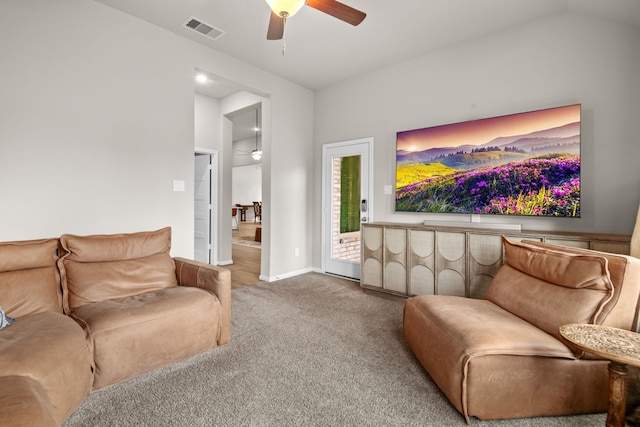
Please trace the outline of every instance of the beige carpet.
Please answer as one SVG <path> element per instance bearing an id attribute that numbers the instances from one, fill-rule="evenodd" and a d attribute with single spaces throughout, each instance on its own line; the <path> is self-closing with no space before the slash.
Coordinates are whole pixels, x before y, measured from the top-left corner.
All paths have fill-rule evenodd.
<path id="1" fill-rule="evenodd" d="M 65 422 L 64 427 L 87 426 L 363 426 L 466 426 L 465 420 L 453 407 L 431 380 L 405 344 L 402 332 L 403 299 L 364 292 L 355 282 L 315 273 L 310 273 L 275 282 L 232 289 L 232 337 L 230 343 L 189 359 L 90 395 L 81 407 Z M 583 427 L 604 425 L 605 414 L 488 421 L 470 420 L 473 426 L 553 427 L 568 426 Z"/>

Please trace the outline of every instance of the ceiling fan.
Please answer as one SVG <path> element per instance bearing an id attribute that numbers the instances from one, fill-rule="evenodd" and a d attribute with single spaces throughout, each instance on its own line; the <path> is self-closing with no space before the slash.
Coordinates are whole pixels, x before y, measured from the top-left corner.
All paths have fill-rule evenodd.
<path id="1" fill-rule="evenodd" d="M 307 5 L 315 9 L 355 26 L 359 25 L 366 17 L 365 13 L 337 1 L 333 0 L 266 0 L 272 10 L 267 35 L 267 40 L 278 40 L 283 39 L 286 20 L 298 12 L 303 5 Z"/>

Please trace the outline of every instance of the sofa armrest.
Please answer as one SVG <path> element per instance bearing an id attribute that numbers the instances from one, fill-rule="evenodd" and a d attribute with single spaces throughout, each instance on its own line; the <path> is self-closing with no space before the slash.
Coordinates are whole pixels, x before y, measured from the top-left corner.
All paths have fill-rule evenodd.
<path id="1" fill-rule="evenodd" d="M 220 335 L 218 339 L 218 345 L 226 344 L 230 341 L 231 327 L 231 273 L 228 269 L 184 258 L 176 257 L 174 260 L 176 267 L 176 274 L 179 285 L 199 288 L 210 292 L 216 295 L 220 301 L 222 313 Z"/>

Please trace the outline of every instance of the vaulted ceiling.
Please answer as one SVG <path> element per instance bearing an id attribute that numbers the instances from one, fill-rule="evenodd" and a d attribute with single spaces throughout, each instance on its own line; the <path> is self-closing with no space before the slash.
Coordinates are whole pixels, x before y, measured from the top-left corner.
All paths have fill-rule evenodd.
<path id="1" fill-rule="evenodd" d="M 267 40 L 266 35 L 271 11 L 265 0 L 94 0 L 212 48 L 313 90 L 322 88 L 346 79 L 464 41 L 554 15 L 569 12 L 598 16 L 640 26 L 640 0 L 341 0 L 345 4 L 365 12 L 367 16 L 359 26 L 353 26 L 305 5 L 296 15 L 287 20 L 284 40 Z M 252 137 L 255 118 L 254 110 L 234 117 L 234 140 Z M 238 89 L 228 85 L 209 81 L 206 85 L 197 87 L 197 92 L 220 99 Z M 184 26 L 192 18 L 213 27 L 212 38 Z"/>
<path id="2" fill-rule="evenodd" d="M 564 12 L 591 14 L 640 26 L 640 0 L 342 0 L 342 2 L 367 14 L 365 19 L 357 28 L 305 5 L 296 15 L 287 20 L 285 31 L 286 55 L 283 55 L 283 40 L 267 41 L 266 34 L 271 10 L 264 0 L 94 0 L 102 3 L 232 56 L 313 90 L 325 87 L 342 80 L 355 76 L 470 39 Z M 214 40 L 183 26 L 191 18 L 195 18 L 225 33 Z"/>

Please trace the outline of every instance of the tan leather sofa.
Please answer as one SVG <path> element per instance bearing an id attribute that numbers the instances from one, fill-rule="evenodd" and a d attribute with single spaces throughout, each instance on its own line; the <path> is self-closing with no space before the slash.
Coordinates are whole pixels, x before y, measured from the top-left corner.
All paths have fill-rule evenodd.
<path id="1" fill-rule="evenodd" d="M 505 262 L 494 277 L 484 299 L 429 295 L 413 297 L 405 302 L 403 324 L 406 341 L 422 365 L 455 407 L 469 423 L 471 415 L 482 420 L 586 413 L 606 411 L 608 402 L 608 362 L 572 348 L 559 334 L 558 327 L 571 323 L 601 324 L 636 331 L 640 290 L 640 260 L 632 257 L 527 241 L 518 243 L 503 239 Z"/>
<path id="2" fill-rule="evenodd" d="M 86 236 L 63 235 L 58 239 L 0 243 L 0 305 L 15 322 L 0 331 L 0 423 L 15 426 L 59 426 L 82 402 L 89 393 L 228 342 L 230 338 L 230 273 L 227 269 L 169 256 L 171 229 L 165 228 L 157 231 L 127 234 Z"/>
<path id="3" fill-rule="evenodd" d="M 93 360 L 83 329 L 69 317 L 63 314 L 60 278 L 56 265 L 59 244 L 57 238 L 34 241 L 0 243 L 0 304 L 8 315 L 17 320 L 0 331 L 0 424 L 22 426 L 53 426 L 61 424 L 82 402 L 90 391 L 93 379 Z"/>

